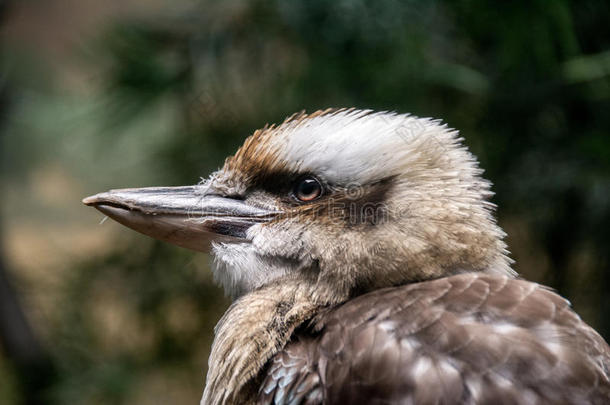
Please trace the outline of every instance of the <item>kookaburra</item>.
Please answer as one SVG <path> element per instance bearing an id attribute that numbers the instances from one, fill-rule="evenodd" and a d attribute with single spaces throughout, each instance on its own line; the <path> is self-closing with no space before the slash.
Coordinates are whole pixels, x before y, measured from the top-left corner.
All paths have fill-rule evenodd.
<path id="1" fill-rule="evenodd" d="M 216 327 L 202 404 L 498 404 L 610 404 L 610 349 L 607 343 L 572 310 L 568 302 L 548 288 L 515 277 L 501 230 L 494 219 L 490 188 L 474 156 L 462 145 L 458 132 L 435 120 L 394 113 L 352 109 L 340 109 L 296 114 L 279 125 L 258 129 L 224 165 L 207 179 L 194 186 L 112 190 L 86 198 L 83 202 L 136 231 L 191 249 L 213 252 L 215 278 L 235 300 Z"/>

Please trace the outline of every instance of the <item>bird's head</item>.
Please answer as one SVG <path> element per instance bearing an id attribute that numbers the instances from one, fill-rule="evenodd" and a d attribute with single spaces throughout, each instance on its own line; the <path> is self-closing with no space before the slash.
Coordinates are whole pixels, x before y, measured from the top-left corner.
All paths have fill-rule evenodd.
<path id="1" fill-rule="evenodd" d="M 310 114 L 296 114 L 279 125 L 257 130 L 232 157 L 228 158 L 222 168 L 196 186 L 114 190 L 87 198 L 83 201 L 123 224 L 147 235 L 195 250 L 212 251 L 215 257 L 214 274 L 231 296 L 238 296 L 266 285 L 290 278 L 345 297 L 373 289 L 468 271 L 511 273 L 502 231 L 494 221 L 489 182 L 483 179 L 475 157 L 462 145 L 458 133 L 437 121 L 392 113 L 350 109 L 321 111 Z"/>

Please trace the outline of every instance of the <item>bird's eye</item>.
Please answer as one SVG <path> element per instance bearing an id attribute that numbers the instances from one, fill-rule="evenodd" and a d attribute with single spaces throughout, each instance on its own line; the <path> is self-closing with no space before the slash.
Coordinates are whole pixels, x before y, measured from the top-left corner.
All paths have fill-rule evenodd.
<path id="1" fill-rule="evenodd" d="M 305 202 L 309 202 L 314 200 L 321 196 L 323 189 L 321 184 L 319 180 L 312 176 L 308 176 L 298 180 L 295 186 L 294 192 L 294 196 L 300 201 Z"/>

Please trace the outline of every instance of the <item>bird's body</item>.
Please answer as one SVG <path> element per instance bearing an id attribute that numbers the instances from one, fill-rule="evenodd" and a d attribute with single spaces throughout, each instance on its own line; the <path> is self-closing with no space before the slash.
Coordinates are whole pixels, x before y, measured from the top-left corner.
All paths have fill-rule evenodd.
<path id="1" fill-rule="evenodd" d="M 215 256 L 214 276 L 235 300 L 217 327 L 202 404 L 256 403 L 267 404 L 342 404 L 346 403 L 483 404 L 610 403 L 610 350 L 605 341 L 570 309 L 568 302 L 545 287 L 515 278 L 503 239 L 504 234 L 493 219 L 488 181 L 484 180 L 475 158 L 462 146 L 456 132 L 437 121 L 396 114 L 356 110 L 329 110 L 293 116 L 282 124 L 256 131 L 223 167 L 200 185 L 191 187 L 118 190 L 88 198 L 84 201 L 124 224 L 146 234 L 197 250 L 211 249 Z"/>
<path id="2" fill-rule="evenodd" d="M 469 273 L 435 280 L 379 290 L 358 297 L 330 310 L 321 312 L 304 326 L 270 362 L 257 397 L 257 403 L 395 404 L 559 404 L 606 404 L 610 395 L 610 387 L 607 381 L 609 351 L 605 342 L 570 309 L 567 301 L 542 286 L 522 280 Z"/>

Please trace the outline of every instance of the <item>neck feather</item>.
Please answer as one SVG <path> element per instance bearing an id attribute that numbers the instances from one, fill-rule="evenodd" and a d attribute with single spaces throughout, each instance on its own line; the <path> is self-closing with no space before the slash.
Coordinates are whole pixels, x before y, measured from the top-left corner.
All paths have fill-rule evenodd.
<path id="1" fill-rule="evenodd" d="M 285 279 L 245 295 L 235 301 L 219 322 L 215 330 L 215 338 L 209 360 L 209 369 L 202 404 L 217 404 L 250 403 L 255 400 L 257 392 L 257 376 L 270 358 L 274 355 L 287 343 L 296 327 L 314 316 L 320 309 L 346 300 L 348 296 L 339 296 L 330 289 L 323 286 L 317 286 L 294 279 Z"/>

